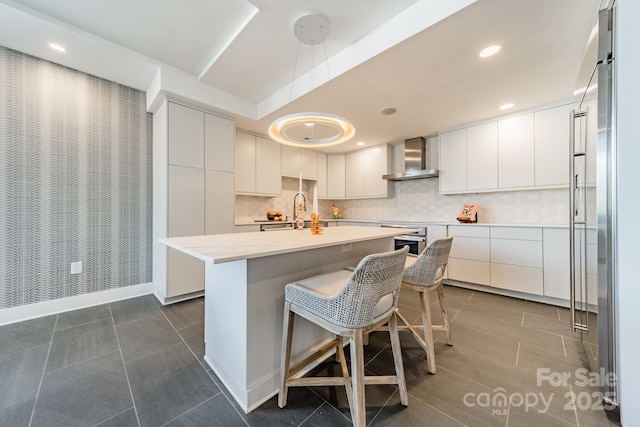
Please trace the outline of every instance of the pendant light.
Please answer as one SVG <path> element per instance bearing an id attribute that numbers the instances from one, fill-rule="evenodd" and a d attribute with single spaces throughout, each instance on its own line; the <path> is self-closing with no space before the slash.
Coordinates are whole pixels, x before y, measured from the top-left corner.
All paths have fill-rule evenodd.
<path id="1" fill-rule="evenodd" d="M 322 112 L 300 112 L 282 116 L 270 124 L 268 132 L 272 139 L 286 145 L 307 148 L 319 148 L 337 145 L 348 141 L 356 134 L 353 126 L 348 120 L 336 115 Z M 301 17 L 294 23 L 294 33 L 298 41 L 298 54 L 300 50 L 300 44 L 313 45 L 323 43 L 325 62 L 328 70 L 325 41 L 328 36 L 330 28 L 328 18 L 319 14 L 309 14 Z M 291 87 L 292 93 L 298 61 L 297 55 Z M 311 76 L 313 77 L 313 64 L 312 62 Z"/>

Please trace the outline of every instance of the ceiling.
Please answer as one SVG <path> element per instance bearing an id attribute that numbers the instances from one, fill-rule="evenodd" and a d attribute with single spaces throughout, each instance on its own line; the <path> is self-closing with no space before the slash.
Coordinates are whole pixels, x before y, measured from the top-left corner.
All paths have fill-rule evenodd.
<path id="1" fill-rule="evenodd" d="M 357 129 L 354 141 L 324 151 L 353 151 L 357 140 L 369 145 L 400 142 L 415 136 L 429 136 L 454 126 L 504 114 L 497 107 L 510 101 L 516 105 L 510 112 L 573 98 L 575 89 L 586 85 L 579 73 L 600 0 L 347 0 L 133 0 L 0 0 L 0 45 L 146 91 L 149 110 L 153 111 L 159 99 L 168 96 L 236 118 L 237 127 L 265 135 L 269 124 L 279 116 L 299 111 L 322 111 L 347 117 Z M 325 43 L 313 46 L 300 44 L 292 32 L 295 19 L 312 11 L 324 14 L 330 20 L 330 33 Z M 504 48 L 494 57 L 482 59 L 477 55 L 483 47 L 498 43 Z M 66 46 L 64 54 L 47 48 L 51 40 Z M 394 115 L 382 115 L 378 112 L 387 106 L 398 109 Z"/>

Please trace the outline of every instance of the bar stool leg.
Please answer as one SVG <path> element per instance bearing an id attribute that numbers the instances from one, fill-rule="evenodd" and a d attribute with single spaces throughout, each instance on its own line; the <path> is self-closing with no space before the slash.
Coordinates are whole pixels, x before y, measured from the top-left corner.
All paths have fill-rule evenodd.
<path id="1" fill-rule="evenodd" d="M 388 321 L 390 338 L 398 386 L 401 404 L 404 406 L 408 406 L 408 396 L 402 358 L 401 347 L 397 326 L 397 318 L 395 312 Z"/>
<path id="2" fill-rule="evenodd" d="M 442 283 L 440 283 L 437 288 L 439 302 L 443 317 L 443 329 L 446 333 L 448 345 L 452 345 L 451 331 L 450 326 L 448 313 L 445 302 L 443 287 Z"/>
<path id="3" fill-rule="evenodd" d="M 432 330 L 431 325 L 432 321 L 431 316 L 429 294 L 429 290 L 426 288 L 420 292 L 420 300 L 422 316 L 424 339 L 427 346 L 426 356 L 427 358 L 428 371 L 434 375 L 436 372 L 435 355 Z"/>
<path id="4" fill-rule="evenodd" d="M 354 335 L 350 339 L 351 355 L 352 375 L 353 399 L 352 414 L 354 427 L 366 427 L 365 391 L 364 376 L 363 334 L 361 329 L 355 331 Z"/>
<path id="5" fill-rule="evenodd" d="M 280 389 L 278 399 L 278 407 L 283 408 L 287 403 L 289 371 L 292 343 L 292 335 L 295 313 L 291 312 L 290 309 L 291 304 L 285 301 L 284 307 L 283 330 L 283 335 L 284 339 L 282 343 L 280 374 Z"/>

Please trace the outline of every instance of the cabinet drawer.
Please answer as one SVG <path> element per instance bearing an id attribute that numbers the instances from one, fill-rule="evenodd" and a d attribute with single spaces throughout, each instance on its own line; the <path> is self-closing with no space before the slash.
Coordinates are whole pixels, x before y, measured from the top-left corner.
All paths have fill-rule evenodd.
<path id="1" fill-rule="evenodd" d="M 543 260 L 542 241 L 513 240 L 505 239 L 491 239 L 491 262 L 495 263 L 510 264 L 522 266 L 536 267 L 541 268 L 543 265 L 542 258 Z"/>
<path id="2" fill-rule="evenodd" d="M 542 241 L 542 228 L 534 227 L 491 227 L 491 238 L 504 239 L 529 240 L 535 240 Z"/>
<path id="3" fill-rule="evenodd" d="M 448 227 L 449 235 L 454 236 L 479 237 L 490 238 L 490 228 L 485 226 L 467 225 L 454 225 Z"/>
<path id="4" fill-rule="evenodd" d="M 490 262 L 490 240 L 488 239 L 471 237 L 464 237 L 458 236 L 453 238 L 452 246 L 450 254 L 450 257 Z"/>
<path id="5" fill-rule="evenodd" d="M 491 272 L 490 263 L 481 261 L 453 258 L 449 258 L 447 269 L 449 279 L 458 280 L 466 282 L 490 286 L 491 282 Z"/>
<path id="6" fill-rule="evenodd" d="M 542 268 L 538 268 L 503 264 L 491 263 L 491 286 L 494 287 L 539 295 L 543 295 L 543 272 Z"/>

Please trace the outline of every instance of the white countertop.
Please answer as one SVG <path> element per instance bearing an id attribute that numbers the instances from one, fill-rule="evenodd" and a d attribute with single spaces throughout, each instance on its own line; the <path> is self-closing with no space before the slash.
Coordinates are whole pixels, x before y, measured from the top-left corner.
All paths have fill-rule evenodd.
<path id="1" fill-rule="evenodd" d="M 403 234 L 407 231 L 390 228 L 349 226 L 341 227 L 325 227 L 321 235 L 312 235 L 310 229 L 266 232 L 254 232 L 168 238 L 158 239 L 161 243 L 202 260 L 216 264 L 238 260 L 256 258 L 304 250 L 338 245 L 348 243 L 370 240 Z"/>

